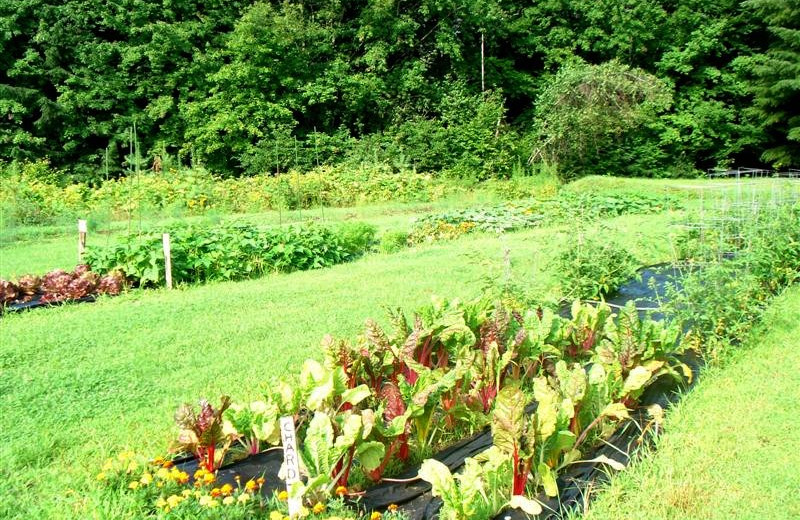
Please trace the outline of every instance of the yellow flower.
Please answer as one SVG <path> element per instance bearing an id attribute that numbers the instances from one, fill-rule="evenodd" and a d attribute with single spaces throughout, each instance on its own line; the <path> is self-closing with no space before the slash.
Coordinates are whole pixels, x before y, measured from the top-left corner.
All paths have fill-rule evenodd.
<path id="1" fill-rule="evenodd" d="M 398 506 L 395 504 L 390 504 L 387 509 L 388 511 L 393 513 L 397 511 L 398 510 Z"/>
<path id="2" fill-rule="evenodd" d="M 371 519 L 369 520 L 381 520 L 382 516 L 380 512 L 375 511 L 373 512 L 372 512 L 369 518 Z"/>
<path id="3" fill-rule="evenodd" d="M 163 465 L 165 461 L 163 457 L 157 456 L 159 457 L 155 457 L 151 462 L 151 464 L 156 465 Z"/>
<path id="4" fill-rule="evenodd" d="M 210 491 L 210 495 L 215 498 L 220 496 L 222 493 L 220 489 L 221 488 L 214 488 Z"/>
<path id="5" fill-rule="evenodd" d="M 232 504 L 235 503 L 236 500 L 231 496 L 227 496 L 223 499 L 222 503 L 227 506 Z"/>
<path id="6" fill-rule="evenodd" d="M 280 512 L 276 511 L 272 511 L 270 514 L 270 520 L 282 520 L 283 516 Z"/>
<path id="7" fill-rule="evenodd" d="M 151 483 L 153 479 L 151 474 L 149 473 L 144 473 L 141 478 L 140 481 L 142 485 L 147 485 Z"/>
<path id="8" fill-rule="evenodd" d="M 188 483 L 189 479 L 188 473 L 180 471 L 178 474 L 175 478 L 176 481 L 180 484 L 184 484 Z"/>
<path id="9" fill-rule="evenodd" d="M 138 488 L 140 483 L 137 481 L 133 481 L 129 483 L 128 488 L 134 490 Z"/>
<path id="10" fill-rule="evenodd" d="M 216 481 L 216 477 L 213 473 L 209 473 L 207 472 L 203 477 L 203 482 L 206 484 L 211 484 L 215 482 Z"/>
<path id="11" fill-rule="evenodd" d="M 347 494 L 347 488 L 344 486 L 338 486 L 335 490 L 335 494 L 340 497 L 342 497 Z"/>
<path id="12" fill-rule="evenodd" d="M 211 501 L 213 500 L 211 496 L 207 495 L 202 495 L 201 497 L 200 495 L 198 502 L 200 506 L 208 506 Z"/>
<path id="13" fill-rule="evenodd" d="M 137 470 L 139 466 L 137 462 L 135 461 L 131 461 L 128 465 L 127 469 L 127 473 L 131 473 Z"/>
<path id="14" fill-rule="evenodd" d="M 156 473 L 156 477 L 162 480 L 166 480 L 170 477 L 170 473 L 168 469 L 162 467 L 158 469 Z"/>
<path id="15" fill-rule="evenodd" d="M 288 500 L 288 492 L 284 490 L 280 492 L 279 491 L 278 498 L 280 501 L 284 501 Z"/>
<path id="16" fill-rule="evenodd" d="M 243 504 L 248 502 L 250 500 L 251 496 L 250 494 L 246 493 L 241 493 L 238 498 L 238 502 Z"/>
<path id="17" fill-rule="evenodd" d="M 192 490 L 188 489 L 184 489 L 182 492 L 182 496 L 184 497 L 188 497 L 192 494 Z"/>
<path id="18" fill-rule="evenodd" d="M 199 480 L 203 478 L 208 472 L 204 469 L 200 469 L 196 470 L 193 476 L 195 480 Z"/>
<path id="19" fill-rule="evenodd" d="M 245 485 L 245 489 L 248 491 L 255 491 L 257 488 L 257 484 L 252 480 L 248 480 L 246 484 Z"/>
<path id="20" fill-rule="evenodd" d="M 96 479 L 99 481 L 105 480 L 106 476 L 106 474 L 105 472 L 101 472 L 97 474 Z"/>
<path id="21" fill-rule="evenodd" d="M 233 490 L 233 486 L 231 484 L 225 483 L 220 489 L 221 493 L 226 496 L 228 496 L 232 494 Z"/>
<path id="22" fill-rule="evenodd" d="M 185 497 L 184 496 L 174 495 L 175 494 L 172 495 L 166 499 L 166 501 L 170 508 L 174 508 L 183 501 Z"/>
<path id="23" fill-rule="evenodd" d="M 134 454 L 132 451 L 123 451 L 118 454 L 118 460 L 122 462 L 129 461 L 132 457 L 133 459 Z"/>
<path id="24" fill-rule="evenodd" d="M 325 509 L 325 505 L 319 502 L 318 502 L 313 506 L 312 511 L 315 514 L 321 514 Z"/>

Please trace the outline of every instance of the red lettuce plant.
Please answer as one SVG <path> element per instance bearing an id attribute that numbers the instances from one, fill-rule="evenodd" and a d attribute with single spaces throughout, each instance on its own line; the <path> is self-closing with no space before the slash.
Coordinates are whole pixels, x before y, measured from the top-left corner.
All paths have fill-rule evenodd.
<path id="1" fill-rule="evenodd" d="M 223 461 L 225 453 L 230 445 L 231 441 L 223 432 L 223 422 L 222 415 L 231 403 L 229 396 L 222 396 L 220 406 L 215 410 L 205 398 L 199 401 L 200 410 L 198 414 L 188 402 L 181 405 L 176 412 L 174 418 L 180 430 L 178 438 L 173 449 L 179 452 L 190 452 L 197 458 L 199 465 L 210 472 L 215 471 Z M 216 453 L 217 445 L 225 441 L 220 453 Z"/>

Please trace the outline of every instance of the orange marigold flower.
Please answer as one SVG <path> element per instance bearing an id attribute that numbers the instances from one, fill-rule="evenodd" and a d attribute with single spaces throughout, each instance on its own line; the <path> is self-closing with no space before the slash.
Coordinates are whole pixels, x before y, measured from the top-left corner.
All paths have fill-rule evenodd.
<path id="1" fill-rule="evenodd" d="M 164 458 L 159 456 L 157 457 L 155 457 L 151 462 L 152 465 L 163 465 L 165 462 Z"/>
<path id="2" fill-rule="evenodd" d="M 231 484 L 227 483 L 220 488 L 221 493 L 226 496 L 227 496 L 231 495 L 233 491 L 233 487 Z"/>
<path id="3" fill-rule="evenodd" d="M 163 467 L 169 469 L 173 467 L 174 465 L 173 461 L 169 460 L 168 460 L 163 463 Z"/>
<path id="4" fill-rule="evenodd" d="M 340 497 L 342 497 L 347 494 L 348 490 L 345 486 L 338 486 L 335 490 L 335 494 Z"/>
<path id="5" fill-rule="evenodd" d="M 387 509 L 388 511 L 393 513 L 397 511 L 398 510 L 398 506 L 395 504 L 390 504 Z"/>
<path id="6" fill-rule="evenodd" d="M 265 483 L 265 479 L 262 477 L 260 477 L 256 479 L 256 483 L 260 486 L 261 486 Z"/>
<path id="7" fill-rule="evenodd" d="M 219 497 L 222 493 L 221 489 L 219 488 L 213 488 L 210 492 L 211 497 L 214 498 Z"/>

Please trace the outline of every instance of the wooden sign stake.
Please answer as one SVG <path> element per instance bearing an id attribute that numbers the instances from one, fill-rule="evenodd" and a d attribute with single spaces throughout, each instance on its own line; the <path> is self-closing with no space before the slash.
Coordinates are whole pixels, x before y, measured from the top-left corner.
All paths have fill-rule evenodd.
<path id="1" fill-rule="evenodd" d="M 169 290 L 173 288 L 172 278 L 171 255 L 171 251 L 170 236 L 167 232 L 162 235 L 163 249 L 165 261 L 165 274 L 166 286 Z"/>
<path id="2" fill-rule="evenodd" d="M 302 506 L 302 500 L 298 497 L 292 497 L 292 485 L 297 482 L 300 482 L 299 461 L 299 456 L 297 451 L 295 425 L 293 416 L 280 417 L 280 425 L 281 437 L 284 455 L 284 466 L 286 487 L 289 496 L 287 504 L 290 518 L 298 518 L 301 512 Z"/>
<path id="3" fill-rule="evenodd" d="M 86 245 L 86 241 L 88 229 L 86 220 L 78 220 L 78 262 L 80 265 L 83 261 L 83 257 L 85 252 Z"/>

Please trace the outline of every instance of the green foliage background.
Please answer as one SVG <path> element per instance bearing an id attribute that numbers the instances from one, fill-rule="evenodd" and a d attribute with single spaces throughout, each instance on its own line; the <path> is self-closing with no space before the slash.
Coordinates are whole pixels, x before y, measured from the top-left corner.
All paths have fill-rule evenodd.
<path id="1" fill-rule="evenodd" d="M 327 164 L 381 163 L 396 168 L 478 179 L 505 177 L 526 166 L 540 145 L 543 111 L 552 95 L 582 96 L 599 70 L 618 87 L 629 70 L 658 88 L 657 98 L 631 104 L 625 127 L 603 134 L 589 155 L 557 158 L 567 177 L 595 173 L 660 176 L 676 175 L 735 162 L 754 164 L 760 159 L 782 166 L 798 166 L 797 123 L 797 0 L 753 0 L 749 2 L 548 0 L 532 3 L 509 0 L 420 0 L 411 4 L 381 0 L 331 0 L 252 2 L 244 0 L 175 0 L 164 2 L 141 0 L 6 0 L 0 8 L 0 160 L 13 161 L 47 158 L 71 180 L 98 181 L 105 175 L 120 176 L 133 169 L 128 130 L 135 122 L 144 165 L 198 162 L 222 177 L 300 169 Z M 570 128 L 574 113 L 547 112 L 557 125 Z M 613 106 L 614 97 L 591 98 L 600 107 Z M 590 128 L 603 124 L 601 118 L 586 122 Z"/>

